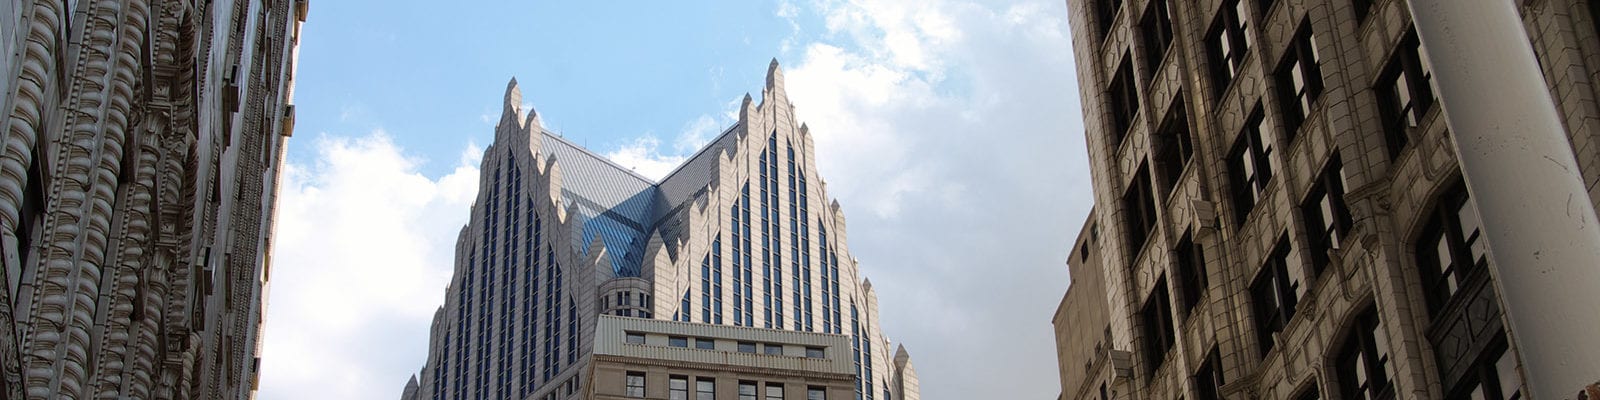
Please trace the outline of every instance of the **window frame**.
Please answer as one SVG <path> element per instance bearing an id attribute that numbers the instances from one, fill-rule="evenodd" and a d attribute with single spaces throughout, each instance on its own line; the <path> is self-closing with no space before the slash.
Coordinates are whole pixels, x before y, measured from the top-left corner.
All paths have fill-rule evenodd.
<path id="1" fill-rule="evenodd" d="M 1155 136 L 1155 165 L 1163 172 L 1161 181 L 1164 185 L 1163 199 L 1170 200 L 1195 153 L 1192 131 L 1188 118 L 1186 106 L 1181 91 L 1173 100 L 1163 121 Z"/>
<path id="2" fill-rule="evenodd" d="M 1210 65 L 1210 80 L 1213 98 L 1221 98 L 1241 74 L 1253 46 L 1248 34 L 1249 24 L 1245 3 L 1239 0 L 1226 0 L 1220 8 L 1204 38 L 1204 45 L 1207 60 Z"/>
<path id="3" fill-rule="evenodd" d="M 1320 98 L 1325 86 L 1320 66 L 1320 56 L 1316 47 L 1315 34 L 1308 16 L 1299 25 L 1274 73 L 1274 80 L 1277 88 L 1281 115 L 1284 122 L 1284 130 L 1290 143 L 1296 138 L 1300 129 L 1320 105 Z"/>
<path id="4" fill-rule="evenodd" d="M 1175 37 L 1174 33 L 1175 29 L 1168 0 L 1149 0 L 1145 12 L 1140 21 L 1140 35 L 1145 47 L 1145 56 L 1146 78 L 1153 77 L 1159 69 L 1170 50 Z"/>
<path id="5" fill-rule="evenodd" d="M 624 396 L 631 398 L 643 398 L 646 394 L 646 376 L 645 372 L 639 371 L 626 371 L 624 386 Z"/>
<path id="6" fill-rule="evenodd" d="M 1309 250 L 1314 274 L 1319 276 L 1331 262 L 1329 251 L 1342 249 L 1350 232 L 1353 228 L 1354 221 L 1346 197 L 1346 180 L 1341 155 L 1336 151 L 1329 157 L 1301 205 L 1301 212 L 1305 220 L 1310 245 Z"/>
<path id="7" fill-rule="evenodd" d="M 689 385 L 689 379 L 687 376 L 679 375 L 671 375 L 669 378 L 669 400 L 688 400 L 690 392 Z"/>
<path id="8" fill-rule="evenodd" d="M 1276 347 L 1273 335 L 1282 332 L 1293 320 L 1299 300 L 1298 288 L 1290 275 L 1288 257 L 1292 250 L 1288 237 L 1278 239 L 1278 243 L 1250 284 L 1250 294 L 1253 323 L 1257 332 L 1258 347 L 1263 357 Z M 1269 299 L 1262 298 L 1268 294 L 1273 296 Z"/>
<path id="9" fill-rule="evenodd" d="M 1142 323 L 1141 330 L 1145 354 L 1146 372 L 1152 374 L 1163 365 L 1167 356 L 1175 346 L 1177 341 L 1171 306 L 1170 292 L 1167 285 L 1166 276 L 1158 278 L 1151 293 L 1146 299 L 1141 309 L 1140 314 Z"/>
<path id="10" fill-rule="evenodd" d="M 696 377 L 694 381 L 695 383 L 695 396 L 696 400 L 715 400 L 716 395 L 715 380 L 714 378 L 706 377 Z"/>
<path id="11" fill-rule="evenodd" d="M 1158 217 L 1148 165 L 1141 163 L 1125 192 L 1122 198 L 1124 209 L 1125 238 L 1128 242 L 1131 253 L 1137 257 L 1152 240 L 1156 233 Z"/>
<path id="12" fill-rule="evenodd" d="M 642 334 L 633 332 L 626 332 L 624 344 L 631 344 L 642 345 L 646 343 L 646 336 Z"/>
<path id="13" fill-rule="evenodd" d="M 702 350 L 715 350 L 715 345 L 716 341 L 714 339 L 700 338 L 696 337 L 698 338 L 694 338 L 694 348 Z"/>
<path id="14" fill-rule="evenodd" d="M 1414 27 L 1403 36 L 1381 71 L 1373 88 L 1378 101 L 1389 157 L 1392 161 L 1400 156 L 1412 141 L 1413 131 L 1420 128 L 1437 99 L 1431 85 L 1432 79 L 1431 67 L 1420 47 L 1420 42 Z"/>
<path id="15" fill-rule="evenodd" d="M 1135 121 L 1141 108 L 1136 80 L 1134 79 L 1131 54 L 1125 52 L 1112 76 L 1107 87 L 1107 96 L 1110 103 L 1108 108 L 1112 123 L 1111 130 L 1113 149 L 1120 149 L 1130 132 L 1135 126 Z"/>
<path id="16" fill-rule="evenodd" d="M 1203 246 L 1195 242 L 1192 230 L 1186 230 L 1174 250 L 1174 261 L 1182 289 L 1183 309 L 1186 315 L 1192 315 L 1196 307 L 1200 305 L 1202 300 L 1210 286 L 1206 265 Z"/>
<path id="17" fill-rule="evenodd" d="M 689 341 L 688 337 L 684 336 L 668 336 L 668 347 L 689 348 Z"/>
<path id="18" fill-rule="evenodd" d="M 1270 126 L 1264 116 L 1259 103 L 1235 138 L 1227 159 L 1228 172 L 1231 192 L 1230 197 L 1234 205 L 1234 217 L 1236 225 L 1241 226 L 1247 221 L 1250 214 L 1258 205 L 1266 200 L 1267 188 L 1272 182 L 1275 172 L 1273 167 L 1272 156 L 1275 151 L 1270 132 Z"/>
<path id="19" fill-rule="evenodd" d="M 1417 264 L 1430 314 L 1434 318 L 1441 316 L 1443 311 L 1459 301 L 1458 296 L 1470 281 L 1477 279 L 1488 271 L 1487 242 L 1483 236 L 1481 215 L 1477 215 L 1475 202 L 1463 183 L 1457 183 L 1438 197 L 1435 201 L 1433 209 L 1427 213 L 1428 222 L 1414 244 Z M 1476 234 L 1465 232 L 1463 219 L 1469 211 L 1476 221 Z M 1450 257 L 1450 265 L 1442 267 L 1439 252 L 1442 246 Z M 1457 260 L 1471 260 L 1466 263 L 1458 263 Z M 1440 288 L 1449 288 L 1443 292 Z"/>
<path id="20" fill-rule="evenodd" d="M 1347 399 L 1380 400 L 1392 399 L 1396 397 L 1395 383 L 1391 374 L 1394 366 L 1392 349 L 1382 329 L 1382 323 L 1375 307 L 1369 305 L 1368 309 L 1357 315 L 1354 320 L 1347 329 L 1347 335 L 1335 358 L 1335 371 L 1342 396 Z M 1383 381 L 1373 382 L 1373 377 L 1380 377 Z"/>
<path id="21" fill-rule="evenodd" d="M 1221 362 L 1220 354 L 1215 344 L 1193 377 L 1197 391 L 1197 400 L 1222 400 L 1221 389 L 1226 383 Z M 1104 391 L 1102 386 L 1102 394 Z"/>

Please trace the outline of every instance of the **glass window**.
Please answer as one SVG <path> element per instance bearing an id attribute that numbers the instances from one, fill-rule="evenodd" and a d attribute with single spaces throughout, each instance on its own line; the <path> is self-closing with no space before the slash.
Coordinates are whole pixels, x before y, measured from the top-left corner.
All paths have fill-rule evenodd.
<path id="1" fill-rule="evenodd" d="M 684 337 L 679 337 L 675 336 L 673 337 L 669 337 L 669 346 L 674 347 L 688 347 L 688 338 Z"/>
<path id="2" fill-rule="evenodd" d="M 1482 238 L 1482 228 L 1475 206 L 1464 185 L 1458 184 L 1441 196 L 1416 246 L 1418 260 L 1430 311 L 1436 315 L 1442 311 L 1469 278 L 1485 272 L 1488 265 L 1486 241 Z"/>
<path id="3" fill-rule="evenodd" d="M 1372 6 L 1374 1 L 1372 0 L 1352 0 L 1352 8 L 1358 23 L 1363 22 L 1370 12 Z"/>
<path id="4" fill-rule="evenodd" d="M 633 398 L 643 398 L 645 395 L 645 372 L 627 371 L 625 379 L 625 396 Z"/>
<path id="5" fill-rule="evenodd" d="M 1346 399 L 1357 399 L 1368 400 L 1391 399 L 1394 395 L 1389 374 L 1390 368 L 1390 359 L 1387 338 L 1375 308 L 1370 308 L 1357 317 L 1349 336 L 1337 359 L 1336 369 L 1341 387 L 1341 391 Z"/>
<path id="6" fill-rule="evenodd" d="M 1175 334 L 1170 306 L 1170 300 L 1164 276 L 1156 281 L 1155 289 L 1147 299 L 1141 313 L 1143 324 L 1143 331 L 1146 371 L 1153 372 L 1164 362 L 1166 355 L 1174 345 L 1175 339 Z"/>
<path id="7" fill-rule="evenodd" d="M 766 387 L 765 396 L 765 400 L 784 400 L 784 386 L 780 383 L 767 383 Z"/>
<path id="8" fill-rule="evenodd" d="M 1124 214 L 1129 245 L 1136 253 L 1141 250 L 1149 237 L 1154 233 L 1156 222 L 1156 205 L 1151 190 L 1148 169 L 1142 164 L 1136 171 L 1123 198 Z"/>
<path id="9" fill-rule="evenodd" d="M 1301 393 L 1299 395 L 1295 396 L 1295 400 L 1320 400 L 1320 392 L 1317 387 L 1313 384 L 1312 386 L 1306 389 Z"/>
<path id="10" fill-rule="evenodd" d="M 1245 129 L 1239 133 L 1228 159 L 1228 170 L 1232 187 L 1235 217 L 1236 222 L 1242 226 L 1254 206 L 1264 200 L 1265 190 L 1273 175 L 1272 164 L 1270 160 L 1273 150 L 1269 129 L 1262 115 L 1259 104 L 1245 124 Z"/>
<path id="11" fill-rule="evenodd" d="M 696 400 L 715 400 L 715 384 L 713 379 L 709 378 L 696 378 Z"/>
<path id="12" fill-rule="evenodd" d="M 1147 74 L 1153 75 L 1160 65 L 1173 39 L 1173 26 L 1167 0 L 1151 0 L 1148 5 L 1140 23 L 1141 36 L 1144 41 L 1147 69 Z"/>
<path id="13" fill-rule="evenodd" d="M 738 342 L 738 352 L 745 353 L 756 353 L 756 344 L 752 342 Z"/>
<path id="14" fill-rule="evenodd" d="M 1226 383 L 1224 379 L 1218 350 L 1214 347 L 1210 352 L 1202 365 L 1195 374 L 1194 379 L 1198 392 L 1197 400 L 1221 400 L 1219 389 Z M 1104 385 L 1102 385 L 1102 399 L 1106 398 Z"/>
<path id="15" fill-rule="evenodd" d="M 818 387 L 809 387 L 807 390 L 807 400 L 826 400 L 825 389 Z"/>
<path id="16" fill-rule="evenodd" d="M 1122 0 L 1098 0 L 1093 3 L 1095 11 L 1097 15 L 1098 28 L 1102 38 L 1108 35 L 1114 21 L 1115 16 L 1122 6 Z"/>
<path id="17" fill-rule="evenodd" d="M 1113 146 L 1120 147 L 1129 130 L 1133 127 L 1133 120 L 1140 106 L 1129 58 L 1125 53 L 1123 59 L 1114 76 L 1108 89 L 1111 103 L 1112 121 L 1111 131 L 1113 140 Z"/>
<path id="18" fill-rule="evenodd" d="M 1244 59 L 1251 46 L 1247 33 L 1248 24 L 1245 18 L 1245 5 L 1238 0 L 1228 0 L 1221 9 L 1205 39 L 1208 60 L 1210 64 L 1213 97 L 1220 97 L 1231 83 L 1239 74 L 1244 65 Z"/>
<path id="19" fill-rule="evenodd" d="M 1396 158 L 1410 141 L 1410 130 L 1417 127 L 1432 105 L 1434 96 L 1431 90 L 1431 69 L 1423 55 L 1419 51 L 1419 42 L 1413 28 L 1402 40 L 1398 48 L 1383 71 L 1374 90 L 1378 95 L 1390 159 Z"/>
<path id="20" fill-rule="evenodd" d="M 739 383 L 738 394 L 739 400 L 758 400 L 757 385 L 755 382 L 749 381 L 740 381 Z"/>
<path id="21" fill-rule="evenodd" d="M 1311 26 L 1308 19 L 1302 21 L 1295 36 L 1291 41 L 1279 66 L 1275 78 L 1288 139 L 1292 141 L 1301 125 L 1311 114 L 1315 101 L 1319 98 L 1324 86 L 1320 69 L 1320 60 Z"/>
<path id="22" fill-rule="evenodd" d="M 645 344 L 645 337 L 643 334 L 628 332 L 625 338 L 625 343 L 632 344 Z"/>
<path id="23" fill-rule="evenodd" d="M 1193 241 L 1193 233 L 1187 230 L 1174 251 L 1176 268 L 1180 278 L 1183 291 L 1183 305 L 1186 313 L 1192 313 L 1194 307 L 1200 303 L 1201 298 L 1209 286 L 1202 247 Z"/>
<path id="24" fill-rule="evenodd" d="M 811 358 L 825 358 L 825 352 L 824 348 L 818 347 L 806 347 L 806 357 Z"/>
<path id="25" fill-rule="evenodd" d="M 1169 108 L 1168 115 L 1157 132 L 1155 139 L 1155 164 L 1161 174 L 1160 181 L 1163 185 L 1162 195 L 1170 198 L 1170 193 L 1177 188 L 1178 183 L 1184 169 L 1193 154 L 1193 149 L 1187 117 L 1182 94 L 1180 93 Z"/>
<path id="26" fill-rule="evenodd" d="M 1286 237 L 1280 239 L 1279 243 L 1251 285 L 1251 291 L 1258 342 L 1263 356 L 1274 347 L 1272 335 L 1281 331 L 1293 317 L 1298 297 L 1299 281 L 1290 275 L 1290 267 L 1287 258 L 1290 251 L 1290 245 Z"/>
<path id="27" fill-rule="evenodd" d="M 688 400 L 688 394 L 687 377 L 681 376 L 672 376 L 669 380 L 669 400 Z"/>
<path id="28" fill-rule="evenodd" d="M 783 345 L 768 344 L 764 344 L 763 347 L 764 353 L 768 355 L 783 355 Z"/>
<path id="29" fill-rule="evenodd" d="M 715 348 L 715 341 L 711 339 L 699 338 L 695 338 L 695 347 L 698 349 L 711 350 Z"/>
<path id="30" fill-rule="evenodd" d="M 1345 178 L 1339 153 L 1335 153 L 1330 158 L 1301 207 L 1306 222 L 1311 244 L 1310 253 L 1314 271 L 1319 274 L 1330 262 L 1329 252 L 1342 249 L 1342 240 L 1352 227 L 1353 220 L 1344 198 Z"/>

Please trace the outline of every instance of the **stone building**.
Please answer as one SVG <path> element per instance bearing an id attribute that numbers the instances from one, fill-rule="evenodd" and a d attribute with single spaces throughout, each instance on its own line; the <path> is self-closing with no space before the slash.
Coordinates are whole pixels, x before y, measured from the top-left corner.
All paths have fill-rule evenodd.
<path id="1" fill-rule="evenodd" d="M 1509 399 L 1525 397 L 1520 368 L 1491 277 L 1483 226 L 1466 186 L 1430 72 L 1404 0 L 1068 0 L 1097 208 L 1076 247 L 1092 257 L 1071 265 L 1074 283 L 1056 317 L 1064 399 L 1165 399 L 1466 398 Z M 1577 0 L 1515 0 L 1590 193 L 1578 206 L 1594 207 L 1600 199 L 1600 120 L 1596 2 Z M 1073 321 L 1101 304 L 1074 297 L 1103 289 L 1108 321 Z"/>
<path id="2" fill-rule="evenodd" d="M 273 214 L 283 146 L 293 129 L 293 73 L 300 29 L 308 10 L 306 0 L 194 1 L 166 0 L 90 1 L 0 0 L 0 65 L 6 72 L 0 80 L 0 110 L 5 117 L 0 140 L 0 238 L 5 281 L 0 292 L 0 399 L 134 398 L 139 399 L 247 399 L 255 394 L 265 285 L 270 276 Z"/>
<path id="3" fill-rule="evenodd" d="M 596 322 L 601 315 L 844 335 L 849 336 L 856 399 L 917 399 L 910 359 L 894 354 L 879 324 L 875 292 L 848 251 L 844 216 L 837 201 L 830 202 L 815 165 L 812 138 L 807 127 L 796 121 L 784 88 L 782 72 L 774 60 L 759 105 L 746 95 L 736 123 L 659 182 L 645 178 L 544 129 L 535 111 L 521 109 L 522 97 L 514 79 L 507 89 L 502 117 L 481 164 L 480 192 L 457 242 L 454 276 L 432 326 L 428 360 L 409 395 L 419 399 L 569 399 L 591 390 L 584 385 L 602 377 L 585 376 L 595 358 Z"/>
<path id="4" fill-rule="evenodd" d="M 601 315 L 597 323 L 594 356 L 586 370 L 583 398 L 598 400 L 641 398 L 665 399 L 710 397 L 715 399 L 812 400 L 853 398 L 856 373 L 852 359 L 851 340 L 845 335 L 694 323 Z"/>

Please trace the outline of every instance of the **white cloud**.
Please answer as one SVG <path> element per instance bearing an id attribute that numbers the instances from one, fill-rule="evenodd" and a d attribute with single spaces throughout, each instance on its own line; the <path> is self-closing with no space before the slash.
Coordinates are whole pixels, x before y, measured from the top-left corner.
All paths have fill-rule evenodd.
<path id="1" fill-rule="evenodd" d="M 654 180 L 659 180 L 672 171 L 697 151 L 719 135 L 737 119 L 737 107 L 742 103 L 740 98 L 727 103 L 723 112 L 715 114 L 704 114 L 687 123 L 673 140 L 671 148 L 664 148 L 660 140 L 651 133 L 647 133 L 611 151 L 604 154 L 606 158 L 641 175 Z"/>
<path id="2" fill-rule="evenodd" d="M 653 180 L 659 180 L 674 169 L 685 160 L 686 156 L 662 154 L 660 140 L 651 135 L 646 135 L 613 151 L 605 153 L 604 156 L 612 161 L 637 173 Z"/>
<path id="3" fill-rule="evenodd" d="M 471 143 L 463 151 L 454 171 L 433 179 L 418 172 L 422 162 L 407 155 L 381 129 L 359 138 L 316 138 L 312 147 L 317 149 L 313 165 L 287 164 L 280 188 L 271 287 L 264 335 L 261 398 L 389 399 L 397 396 L 405 378 L 424 363 L 431 319 L 442 298 L 453 265 L 454 237 L 467 218 L 468 210 L 477 193 L 479 157 L 483 149 Z M 375 392 L 371 388 L 392 389 L 393 393 Z"/>

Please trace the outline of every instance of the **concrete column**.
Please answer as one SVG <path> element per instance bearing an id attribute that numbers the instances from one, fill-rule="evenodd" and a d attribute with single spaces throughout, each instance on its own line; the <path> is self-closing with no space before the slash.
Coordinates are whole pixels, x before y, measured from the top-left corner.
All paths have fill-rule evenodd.
<path id="1" fill-rule="evenodd" d="M 1579 391 L 1600 378 L 1600 250 L 1600 226 L 1572 152 L 1515 3 L 1509 0 L 1408 0 L 1419 36 L 1433 69 L 1433 77 L 1454 140 L 1466 183 L 1482 217 L 1493 266 L 1492 271 L 1514 342 L 1522 358 L 1528 399 L 1574 399 Z"/>

